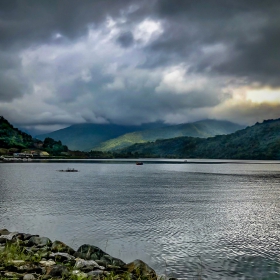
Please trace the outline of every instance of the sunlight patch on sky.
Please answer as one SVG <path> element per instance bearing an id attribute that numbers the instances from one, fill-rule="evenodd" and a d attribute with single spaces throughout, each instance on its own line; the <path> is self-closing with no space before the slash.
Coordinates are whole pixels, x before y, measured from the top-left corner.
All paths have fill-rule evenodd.
<path id="1" fill-rule="evenodd" d="M 251 102 L 261 103 L 265 102 L 280 103 L 280 89 L 273 89 L 267 88 L 263 88 L 261 89 L 256 89 L 248 90 L 246 94 L 247 99 L 253 101 Z"/>

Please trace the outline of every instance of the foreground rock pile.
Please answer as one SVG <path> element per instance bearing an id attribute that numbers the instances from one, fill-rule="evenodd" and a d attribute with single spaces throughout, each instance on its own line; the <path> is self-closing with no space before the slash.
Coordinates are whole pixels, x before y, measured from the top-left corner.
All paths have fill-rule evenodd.
<path id="1" fill-rule="evenodd" d="M 36 235 L 14 232 L 10 232 L 3 228 L 0 232 L 0 279 L 29 280 L 42 279 L 40 280 L 55 279 L 67 279 L 80 280 L 84 279 L 117 280 L 155 280 L 159 279 L 164 280 L 177 280 L 174 278 L 170 278 L 166 276 L 157 276 L 154 270 L 139 259 L 127 264 L 120 260 L 109 255 L 98 247 L 86 244 L 79 247 L 77 251 L 60 241 L 56 241 L 52 242 L 49 238 Z"/>

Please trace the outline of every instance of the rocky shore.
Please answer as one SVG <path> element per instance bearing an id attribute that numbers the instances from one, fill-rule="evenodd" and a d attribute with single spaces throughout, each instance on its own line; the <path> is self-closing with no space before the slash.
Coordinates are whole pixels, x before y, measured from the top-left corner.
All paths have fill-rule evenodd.
<path id="1" fill-rule="evenodd" d="M 96 246 L 85 244 L 79 247 L 76 251 L 64 243 L 57 240 L 52 242 L 49 238 L 30 234 L 15 232 L 11 232 L 3 228 L 0 232 L 0 279 L 29 280 L 42 279 L 40 280 L 57 279 L 65 279 L 82 280 L 86 279 L 93 280 L 153 280 L 176 280 L 176 278 L 172 278 L 156 275 L 154 270 L 141 260 L 135 260 L 130 263 L 126 263 L 119 259 L 111 256 Z"/>

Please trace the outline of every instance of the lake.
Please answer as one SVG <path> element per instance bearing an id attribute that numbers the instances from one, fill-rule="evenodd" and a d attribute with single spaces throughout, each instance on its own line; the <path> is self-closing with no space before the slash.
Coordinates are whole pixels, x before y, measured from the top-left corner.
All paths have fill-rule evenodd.
<path id="1" fill-rule="evenodd" d="M 46 236 L 53 240 L 61 240 L 75 249 L 85 243 L 97 246 L 114 256 L 128 262 L 141 258 L 160 274 L 164 273 L 182 279 L 280 279 L 280 162 L 252 161 L 195 161 L 186 164 L 166 163 L 151 163 L 138 166 L 133 163 L 89 163 L 85 162 L 59 163 L 0 163 L 0 228 Z M 57 169 L 77 168 L 79 172 L 57 172 Z"/>

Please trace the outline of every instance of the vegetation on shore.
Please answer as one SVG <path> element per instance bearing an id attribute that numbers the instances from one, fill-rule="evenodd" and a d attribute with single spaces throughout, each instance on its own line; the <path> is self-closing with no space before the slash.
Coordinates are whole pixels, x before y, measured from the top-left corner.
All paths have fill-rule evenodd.
<path id="1" fill-rule="evenodd" d="M 85 244 L 79 247 L 76 251 L 64 243 L 57 240 L 53 242 L 48 238 L 24 233 L 10 232 L 3 228 L 0 232 L 0 279 L 27 280 L 49 280 L 53 279 L 86 280 L 176 280 L 176 278 L 172 278 L 165 276 L 158 276 L 152 268 L 140 260 L 136 260 L 127 264 L 120 260 L 109 255 L 96 246 Z"/>

